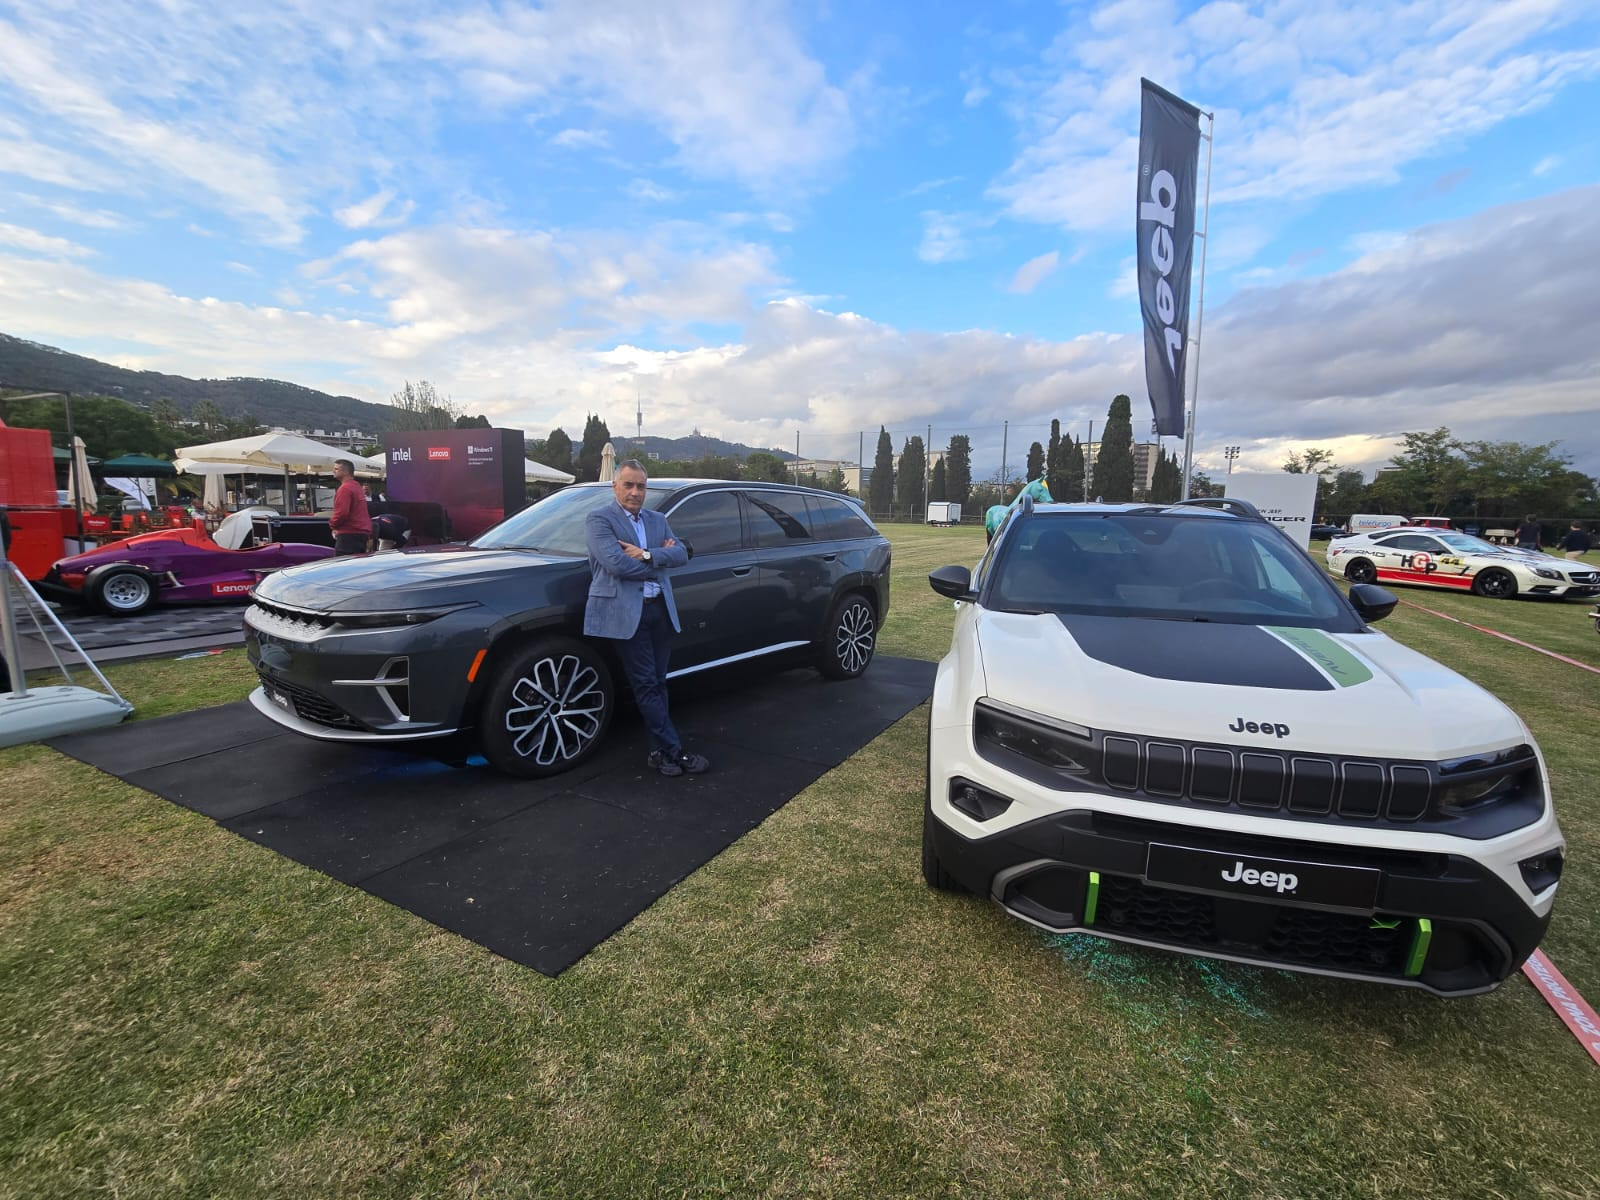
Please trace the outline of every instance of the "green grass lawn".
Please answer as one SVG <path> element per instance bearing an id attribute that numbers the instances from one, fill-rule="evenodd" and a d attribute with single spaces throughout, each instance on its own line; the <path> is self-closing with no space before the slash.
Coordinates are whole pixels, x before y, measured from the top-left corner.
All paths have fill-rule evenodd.
<path id="1" fill-rule="evenodd" d="M 1600 1073 L 1520 976 L 1487 997 L 1445 1002 L 1408 991 L 1207 962 L 1080 937 L 1050 938 L 979 900 L 927 891 L 918 869 L 926 709 L 914 713 L 806 791 L 556 981 L 544 978 L 42 746 L 0 751 L 0 1196 L 257 1196 L 1500 1197 L 1600 1195 Z M 1382 628 L 1495 690 L 1525 717 L 1546 750 L 1571 850 L 1547 952 L 1579 990 L 1600 1001 L 1595 753 L 1600 677 L 1404 606 Z M 952 608 L 925 585 L 926 571 L 979 556 L 982 530 L 896 527 L 893 602 L 881 650 L 936 659 L 947 645 Z M 200 660 L 122 666 L 109 673 L 145 717 L 243 697 L 251 681 L 241 651 Z M 1503 603 L 1411 590 L 1404 597 L 1600 665 L 1600 641 L 1578 604 Z"/>

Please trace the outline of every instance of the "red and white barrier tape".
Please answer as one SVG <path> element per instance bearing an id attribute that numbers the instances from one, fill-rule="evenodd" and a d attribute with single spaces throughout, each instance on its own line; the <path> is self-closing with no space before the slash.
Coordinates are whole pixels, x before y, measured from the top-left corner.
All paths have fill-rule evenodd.
<path id="1" fill-rule="evenodd" d="M 1522 967 L 1524 973 L 1584 1047 L 1595 1062 L 1600 1065 L 1600 1018 L 1541 951 L 1535 950 Z"/>
<path id="2" fill-rule="evenodd" d="M 1492 629 L 1461 620 L 1448 614 L 1427 608 L 1414 602 L 1401 600 L 1401 603 L 1424 612 L 1535 651 L 1563 662 L 1600 675 L 1600 669 L 1584 662 L 1546 649 Z"/>

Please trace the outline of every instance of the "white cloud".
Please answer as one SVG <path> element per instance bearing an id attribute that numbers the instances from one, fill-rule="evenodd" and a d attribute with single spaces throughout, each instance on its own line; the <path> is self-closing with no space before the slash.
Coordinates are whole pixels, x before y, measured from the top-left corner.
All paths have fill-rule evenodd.
<path id="1" fill-rule="evenodd" d="M 916 254 L 923 262 L 935 264 L 963 259 L 969 254 L 968 239 L 969 220 L 961 215 L 930 210 L 922 213 L 923 235 Z"/>
<path id="2" fill-rule="evenodd" d="M 335 210 L 335 219 L 346 228 L 359 229 L 374 227 L 391 227 L 403 223 L 415 208 L 410 200 L 391 213 L 390 207 L 395 197 L 393 189 L 385 188 L 363 201 Z"/>
<path id="3" fill-rule="evenodd" d="M 1046 57 L 1047 77 L 1020 86 L 1012 102 L 1026 142 L 992 192 L 1018 218 L 1080 230 L 1111 230 L 1126 221 L 1128 164 L 1136 159 L 1140 73 L 1165 84 L 1203 106 L 1212 92 L 1247 98 L 1247 107 L 1217 112 L 1218 155 L 1211 200 L 1220 204 L 1313 197 L 1396 178 L 1398 170 L 1466 137 L 1543 106 L 1563 85 L 1600 75 L 1600 47 L 1540 40 L 1581 14 L 1556 0 L 1423 0 L 1399 7 L 1295 1 L 1265 8 L 1230 2 L 1210 3 L 1184 18 L 1169 3 L 1104 4 L 1065 29 Z"/>
<path id="4" fill-rule="evenodd" d="M 6 223 L 0 223 L 0 245 L 8 245 L 30 253 L 56 258 L 80 258 L 93 254 L 91 250 L 69 240 L 40 233 L 34 230 Z"/>
<path id="5" fill-rule="evenodd" d="M 1017 270 L 1008 286 L 1008 291 L 1017 294 L 1029 294 L 1045 279 L 1055 272 L 1059 263 L 1059 252 L 1051 251 L 1034 258 L 1025 263 Z"/>
<path id="6" fill-rule="evenodd" d="M 556 112 L 583 104 L 609 116 L 648 123 L 677 145 L 680 165 L 698 175 L 735 179 L 763 191 L 784 180 L 808 177 L 833 164 L 854 146 L 856 135 L 849 96 L 803 48 L 783 6 L 759 0 L 751 5 L 715 0 L 685 8 L 639 0 L 600 5 L 574 0 L 557 0 L 539 7 L 513 2 L 421 24 L 420 33 L 429 54 L 451 67 L 462 85 L 492 107 L 530 105 Z"/>

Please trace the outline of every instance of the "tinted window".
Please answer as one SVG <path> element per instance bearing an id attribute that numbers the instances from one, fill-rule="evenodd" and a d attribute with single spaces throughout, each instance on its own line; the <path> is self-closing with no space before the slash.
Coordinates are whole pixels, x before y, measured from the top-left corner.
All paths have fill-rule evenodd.
<path id="1" fill-rule="evenodd" d="M 749 501 L 755 544 L 764 547 L 793 545 L 811 539 L 805 494 L 772 491 L 744 493 Z"/>
<path id="2" fill-rule="evenodd" d="M 737 494 L 731 491 L 718 491 L 691 496 L 669 514 L 669 524 L 679 540 L 688 544 L 697 556 L 736 550 L 742 547 L 741 520 Z"/>
<path id="3" fill-rule="evenodd" d="M 1337 589 L 1306 555 L 1270 526 L 1253 522 L 1134 513 L 1086 514 L 1026 520 L 1015 530 L 993 564 L 987 600 L 993 607 L 1034 612 L 1054 612 L 1311 627 L 1345 631 L 1358 627 Z"/>
<path id="4" fill-rule="evenodd" d="M 535 549 L 546 553 L 576 556 L 586 556 L 585 522 L 589 513 L 613 501 L 614 493 L 610 486 L 583 486 L 563 489 L 539 501 L 481 534 L 469 544 L 486 548 L 502 547 Z M 658 510 L 675 488 L 669 487 L 647 488 L 645 507 Z"/>
<path id="5" fill-rule="evenodd" d="M 1437 540 L 1428 536 L 1417 534 L 1403 534 L 1382 539 L 1377 543 L 1387 548 L 1415 551 L 1437 552 L 1444 549 Z"/>
<path id="6" fill-rule="evenodd" d="M 856 508 L 847 501 L 819 496 L 807 496 L 807 502 L 810 510 L 813 532 L 818 539 L 837 540 L 871 537 L 876 532 Z"/>

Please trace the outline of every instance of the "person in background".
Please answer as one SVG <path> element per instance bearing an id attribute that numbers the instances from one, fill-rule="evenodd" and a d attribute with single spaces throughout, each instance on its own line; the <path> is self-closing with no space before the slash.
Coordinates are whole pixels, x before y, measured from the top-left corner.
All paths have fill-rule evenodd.
<path id="1" fill-rule="evenodd" d="M 330 523 L 336 556 L 363 554 L 367 551 L 372 525 L 363 488 L 355 479 L 353 461 L 339 458 L 335 463 L 334 473 L 338 481 Z"/>
<path id="2" fill-rule="evenodd" d="M 1540 526 L 1536 515 L 1528 514 L 1516 530 L 1516 546 L 1520 549 L 1538 550 L 1540 541 Z"/>
<path id="3" fill-rule="evenodd" d="M 1564 535 L 1559 544 L 1559 548 L 1563 551 L 1566 559 L 1573 560 L 1579 559 L 1592 548 L 1592 541 L 1591 536 L 1578 522 L 1573 522 L 1568 533 Z"/>

